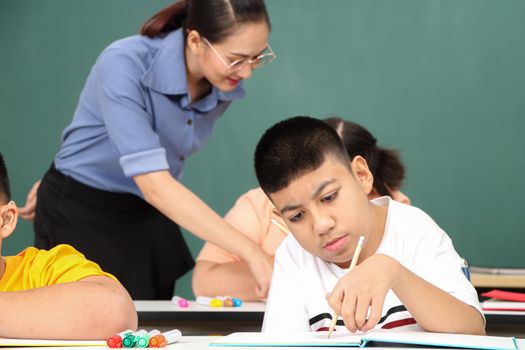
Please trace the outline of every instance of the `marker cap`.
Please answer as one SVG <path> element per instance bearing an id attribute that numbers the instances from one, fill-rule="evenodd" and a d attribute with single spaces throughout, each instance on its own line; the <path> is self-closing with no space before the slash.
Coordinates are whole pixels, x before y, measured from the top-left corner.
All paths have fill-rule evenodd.
<path id="1" fill-rule="evenodd" d="M 131 334 L 134 332 L 131 330 L 127 330 L 122 332 L 115 335 L 109 337 L 106 341 L 108 347 L 113 348 L 118 348 L 122 347 L 122 338 L 126 336 L 127 334 Z"/>

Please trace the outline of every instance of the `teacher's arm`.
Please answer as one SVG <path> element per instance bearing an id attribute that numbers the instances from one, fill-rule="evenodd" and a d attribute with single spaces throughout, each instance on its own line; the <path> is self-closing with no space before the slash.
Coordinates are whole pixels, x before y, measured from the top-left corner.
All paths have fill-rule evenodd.
<path id="1" fill-rule="evenodd" d="M 198 197 L 178 181 L 166 170 L 133 176 L 134 180 L 144 196 L 145 200 L 156 208 L 173 221 L 203 240 L 210 242 L 231 253 L 238 256 L 248 264 L 250 270 L 257 281 L 257 294 L 261 299 L 266 296 L 269 288 L 273 264 L 272 260 L 256 243 L 240 232 L 235 229 L 225 221 Z"/>

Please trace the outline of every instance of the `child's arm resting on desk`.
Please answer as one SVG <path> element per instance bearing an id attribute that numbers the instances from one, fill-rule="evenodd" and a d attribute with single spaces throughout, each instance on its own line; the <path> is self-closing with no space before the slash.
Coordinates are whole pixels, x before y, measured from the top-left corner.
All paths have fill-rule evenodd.
<path id="1" fill-rule="evenodd" d="M 117 282 L 106 276 L 90 276 L 75 282 L 63 283 L 30 290 L 11 292 L 0 292 L 0 336 L 6 337 L 44 339 L 104 339 L 111 335 L 127 329 L 137 329 L 137 315 L 132 301 L 126 290 Z"/>
<path id="2" fill-rule="evenodd" d="M 389 289 L 393 291 L 424 330 L 435 332 L 473 334 L 485 334 L 483 318 L 479 311 L 425 280 L 414 273 L 389 256 L 377 253 L 366 260 L 340 280 L 328 298 L 330 306 L 343 317 L 345 324 L 350 331 L 360 330 L 365 331 L 374 328 L 380 319 L 385 297 Z M 370 318 L 366 319 L 369 306 L 370 308 Z"/>
<path id="3" fill-rule="evenodd" d="M 165 170 L 134 176 L 134 180 L 148 202 L 169 218 L 187 230 L 203 240 L 210 242 L 242 258 L 247 264 L 256 280 L 261 296 L 265 296 L 268 292 L 272 270 L 272 261 L 257 244 L 235 229 L 225 221 L 199 198 L 182 184 L 172 177 L 168 171 Z"/>
<path id="4" fill-rule="evenodd" d="M 247 301 L 259 300 L 266 297 L 257 288 L 257 283 L 247 263 L 217 246 L 207 242 L 199 254 L 193 274 L 192 283 L 194 294 L 207 296 L 228 295 Z M 270 203 L 267 199 L 261 200 L 261 195 L 265 197 L 261 190 L 251 190 L 240 197 L 223 219 L 260 246 L 267 235 L 270 224 L 271 209 L 269 209 Z"/>
<path id="5" fill-rule="evenodd" d="M 223 263 L 218 263 L 205 260 L 198 260 L 194 269 L 192 282 L 194 294 L 207 296 L 228 295 L 242 299 L 244 301 L 253 301 L 260 300 L 263 296 L 257 289 L 257 283 L 247 264 L 242 261 L 235 261 Z"/>

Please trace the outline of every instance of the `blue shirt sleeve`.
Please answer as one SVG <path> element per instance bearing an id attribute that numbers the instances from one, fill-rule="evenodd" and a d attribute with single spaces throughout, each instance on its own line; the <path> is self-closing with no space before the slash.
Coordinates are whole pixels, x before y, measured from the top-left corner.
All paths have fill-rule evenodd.
<path id="1" fill-rule="evenodd" d="M 155 131 L 153 116 L 147 112 L 146 103 L 148 95 L 141 82 L 145 69 L 143 63 L 132 52 L 116 49 L 109 49 L 102 54 L 94 67 L 96 74 L 96 95 L 99 102 L 103 118 L 110 140 L 120 156 L 119 161 L 125 175 L 129 177 L 150 172 L 169 169 L 165 148 L 161 146 L 159 137 Z"/>

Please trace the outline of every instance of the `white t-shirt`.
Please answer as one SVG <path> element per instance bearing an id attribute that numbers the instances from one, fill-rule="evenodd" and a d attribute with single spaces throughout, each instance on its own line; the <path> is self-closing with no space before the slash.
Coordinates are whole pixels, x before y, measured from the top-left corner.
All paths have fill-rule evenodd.
<path id="1" fill-rule="evenodd" d="M 293 236 L 289 235 L 276 251 L 274 270 L 263 325 L 263 332 L 314 331 L 328 330 L 333 312 L 326 300 L 326 294 L 332 291 L 338 281 L 346 272 L 335 264 L 321 259 L 304 250 Z M 418 208 L 393 201 L 388 196 L 371 200 L 375 205 L 389 205 L 384 235 L 376 252 L 392 257 L 414 273 L 469 305 L 473 306 L 482 314 L 476 291 L 462 272 L 462 260 L 455 250 L 449 237 L 428 215 Z M 376 328 L 407 330 L 422 330 L 394 293 L 390 289 L 386 296 L 380 321 Z M 338 319 L 336 330 L 346 330 L 342 318 Z"/>

